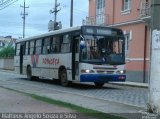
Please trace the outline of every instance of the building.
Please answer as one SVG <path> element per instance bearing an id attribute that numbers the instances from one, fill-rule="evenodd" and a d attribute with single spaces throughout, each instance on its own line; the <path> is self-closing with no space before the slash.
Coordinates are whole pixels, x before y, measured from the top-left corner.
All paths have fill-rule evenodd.
<path id="1" fill-rule="evenodd" d="M 11 37 L 12 36 L 8 36 L 4 37 L 0 36 L 0 50 L 4 48 L 4 47 L 11 46 L 15 47 L 15 45 L 16 39 Z"/>
<path id="2" fill-rule="evenodd" d="M 150 10 L 151 0 L 89 0 L 89 15 L 84 21 L 83 19 L 83 24 L 98 25 L 109 26 L 119 28 L 121 28 L 124 32 L 126 39 L 126 44 L 125 48 L 126 52 L 126 63 L 127 79 L 128 81 L 143 82 L 148 82 L 149 61 L 150 35 L 150 25 L 149 27 L 150 21 Z"/>

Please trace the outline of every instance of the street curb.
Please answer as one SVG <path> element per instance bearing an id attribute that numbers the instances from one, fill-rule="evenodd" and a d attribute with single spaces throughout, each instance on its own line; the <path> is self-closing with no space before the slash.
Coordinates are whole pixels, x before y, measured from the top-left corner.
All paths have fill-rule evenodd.
<path id="1" fill-rule="evenodd" d="M 0 69 L 1 72 L 4 72 L 15 73 L 15 70 L 8 70 Z"/>
<path id="2" fill-rule="evenodd" d="M 134 84 L 136 83 L 134 82 L 110 82 L 108 83 L 114 85 L 127 86 L 133 87 L 144 88 L 149 88 L 149 86 L 146 82 L 145 84 L 139 83 Z"/>

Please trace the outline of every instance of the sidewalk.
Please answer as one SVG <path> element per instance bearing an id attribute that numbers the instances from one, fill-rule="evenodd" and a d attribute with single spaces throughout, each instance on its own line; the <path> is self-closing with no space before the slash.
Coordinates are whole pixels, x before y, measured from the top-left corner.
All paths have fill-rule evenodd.
<path id="1" fill-rule="evenodd" d="M 66 113 L 64 112 L 70 113 L 75 111 L 69 109 L 60 107 L 53 105 L 40 101 L 34 99 L 30 97 L 20 93 L 13 91 L 5 89 L 0 87 L 0 107 L 4 107 L 2 108 L 0 108 L 0 113 Z"/>
<path id="2" fill-rule="evenodd" d="M 125 82 L 108 82 L 111 84 L 117 85 L 130 86 L 134 87 L 147 88 L 149 87 L 149 84 L 148 83 L 144 83 L 134 82 L 127 81 Z"/>
<path id="3" fill-rule="evenodd" d="M 42 119 L 46 118 L 53 119 L 53 118 L 57 119 L 61 119 L 64 117 L 65 119 L 69 119 L 70 116 L 74 118 L 75 119 L 98 119 L 93 117 L 84 115 L 77 112 L 68 108 L 63 107 L 52 104 L 34 99 L 31 97 L 24 94 L 13 91 L 3 88 L 0 87 L 0 119 L 8 119 L 17 118 L 34 119 Z"/>

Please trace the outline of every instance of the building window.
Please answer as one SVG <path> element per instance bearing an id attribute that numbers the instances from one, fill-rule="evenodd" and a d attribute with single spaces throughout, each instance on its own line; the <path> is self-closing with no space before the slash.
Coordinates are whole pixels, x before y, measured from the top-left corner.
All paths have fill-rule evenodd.
<path id="1" fill-rule="evenodd" d="M 96 0 L 96 7 L 97 9 L 101 9 L 105 7 L 105 0 Z"/>
<path id="2" fill-rule="evenodd" d="M 122 7 L 122 11 L 127 11 L 131 10 L 131 0 L 122 0 L 122 4 L 123 2 Z"/>
<path id="3" fill-rule="evenodd" d="M 104 24 L 105 20 L 105 11 L 104 13 L 105 9 L 105 0 L 96 0 L 96 23 L 97 25 L 101 25 Z"/>
<path id="4" fill-rule="evenodd" d="M 125 53 L 126 57 L 128 57 L 129 45 L 129 34 L 125 34 Z"/>
<path id="5" fill-rule="evenodd" d="M 125 31 L 124 30 L 125 40 L 125 56 L 128 57 L 129 57 L 129 46 L 130 42 L 132 39 L 132 30 L 128 31 L 127 32 Z"/>

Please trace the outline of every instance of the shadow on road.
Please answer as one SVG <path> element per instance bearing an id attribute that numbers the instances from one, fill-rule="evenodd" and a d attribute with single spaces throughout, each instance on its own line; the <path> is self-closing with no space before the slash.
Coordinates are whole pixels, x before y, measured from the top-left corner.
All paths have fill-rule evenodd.
<path id="1" fill-rule="evenodd" d="M 115 88 L 115 90 L 120 89 L 116 87 L 116 88 L 106 84 L 106 85 L 101 88 L 96 87 L 93 82 L 93 85 L 92 83 L 90 84 L 76 83 L 70 83 L 68 87 L 69 88 L 79 89 L 84 90 L 89 90 L 100 89 L 98 90 L 110 89 L 114 90 Z M 57 86 L 61 86 L 59 80 L 55 80 L 43 79 L 40 79 L 36 80 L 32 80 L 30 81 L 36 82 L 40 82 L 48 84 L 52 84 Z M 18 78 L 21 80 L 27 80 L 27 78 Z"/>

